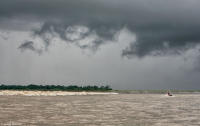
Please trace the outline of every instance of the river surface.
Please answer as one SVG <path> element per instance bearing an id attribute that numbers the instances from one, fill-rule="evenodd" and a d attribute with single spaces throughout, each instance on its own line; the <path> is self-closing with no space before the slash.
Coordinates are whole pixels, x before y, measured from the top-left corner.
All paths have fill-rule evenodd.
<path id="1" fill-rule="evenodd" d="M 200 94 L 178 94 L 173 97 L 169 97 L 162 94 L 118 94 L 116 95 L 97 95 L 75 96 L 0 96 L 0 126 L 8 125 L 17 126 L 83 126 L 200 126 Z"/>

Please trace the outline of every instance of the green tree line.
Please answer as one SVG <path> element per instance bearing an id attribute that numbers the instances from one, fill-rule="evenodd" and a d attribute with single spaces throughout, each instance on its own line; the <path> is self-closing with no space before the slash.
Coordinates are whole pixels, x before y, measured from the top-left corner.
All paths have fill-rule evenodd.
<path id="1" fill-rule="evenodd" d="M 27 85 L 6 85 L 2 84 L 1 86 L 0 84 L 0 90 L 32 90 L 49 91 L 109 91 L 113 89 L 108 85 L 104 86 L 95 86 L 97 85 L 92 86 L 88 85 L 89 86 L 83 86 L 71 85 L 67 86 L 59 85 L 37 85 L 33 84 Z"/>

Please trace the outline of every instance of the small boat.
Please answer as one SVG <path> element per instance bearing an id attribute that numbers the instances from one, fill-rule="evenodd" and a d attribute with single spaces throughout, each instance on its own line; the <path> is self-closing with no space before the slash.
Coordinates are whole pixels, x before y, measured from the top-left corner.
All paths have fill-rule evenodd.
<path id="1" fill-rule="evenodd" d="M 169 96 L 173 96 L 171 92 L 168 90 L 167 95 Z"/>

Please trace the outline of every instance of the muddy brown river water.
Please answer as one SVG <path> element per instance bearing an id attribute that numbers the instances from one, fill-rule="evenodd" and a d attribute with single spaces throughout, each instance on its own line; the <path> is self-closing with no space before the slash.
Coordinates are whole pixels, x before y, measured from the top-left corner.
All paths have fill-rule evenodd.
<path id="1" fill-rule="evenodd" d="M 17 126 L 60 126 L 200 126 L 200 94 L 178 94 L 173 97 L 168 97 L 162 94 L 119 94 L 117 95 L 96 95 L 74 96 L 0 96 L 0 126 L 8 125 Z"/>

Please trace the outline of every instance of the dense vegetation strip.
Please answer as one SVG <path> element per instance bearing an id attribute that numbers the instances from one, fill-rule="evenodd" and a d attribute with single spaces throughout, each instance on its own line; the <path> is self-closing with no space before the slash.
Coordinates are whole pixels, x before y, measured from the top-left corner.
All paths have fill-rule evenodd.
<path id="1" fill-rule="evenodd" d="M 32 84 L 28 85 L 2 85 L 4 84 L 0 85 L 0 90 L 33 90 L 48 91 L 111 91 L 112 89 L 109 85 L 103 86 L 82 86 L 72 85 L 68 86 L 58 85 L 36 85 Z"/>

